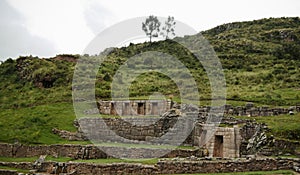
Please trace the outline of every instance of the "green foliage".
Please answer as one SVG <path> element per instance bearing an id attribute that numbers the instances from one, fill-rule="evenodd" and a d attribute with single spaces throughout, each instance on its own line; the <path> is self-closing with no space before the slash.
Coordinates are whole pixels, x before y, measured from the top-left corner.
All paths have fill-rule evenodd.
<path id="1" fill-rule="evenodd" d="M 226 80 L 228 104 L 241 105 L 248 101 L 261 105 L 281 106 L 300 105 L 300 73 L 299 44 L 300 34 L 299 30 L 300 22 L 299 18 L 272 18 L 246 22 L 240 22 L 225 24 L 203 32 L 203 36 L 208 40 L 215 50 L 222 64 Z M 72 87 L 73 74 L 79 55 L 59 55 L 53 58 L 45 59 L 30 56 L 26 57 L 21 57 L 16 60 L 8 59 L 0 65 L 0 141 L 7 142 L 12 142 L 16 140 L 26 143 L 47 143 L 66 142 L 50 132 L 53 127 L 69 130 L 75 130 L 72 123 L 75 118 L 72 106 L 72 88 L 83 88 L 91 83 L 83 77 L 93 71 L 90 64 L 95 64 L 99 56 L 83 55 L 87 63 L 80 68 L 78 76 L 79 83 L 75 82 Z M 178 43 L 171 40 L 166 40 L 151 43 L 147 42 L 138 44 L 131 44 L 127 47 L 109 49 L 109 53 L 101 65 L 95 80 L 95 93 L 97 99 L 111 99 L 111 82 L 115 77 L 121 85 L 125 81 L 115 74 L 122 64 L 127 64 L 129 73 L 146 68 L 152 70 L 163 66 L 148 58 L 142 62 L 138 60 L 126 62 L 130 57 L 149 51 L 155 51 L 165 53 L 179 60 L 191 73 L 197 84 L 202 104 L 209 105 L 211 97 L 211 87 L 204 68 L 196 57 L 189 51 Z M 165 75 L 153 71 L 149 71 L 138 76 L 130 87 L 130 98 L 135 99 L 147 98 L 155 92 L 159 92 L 167 97 L 172 96 L 176 101 L 180 101 L 180 93 L 174 81 Z M 178 83 L 183 84 L 187 74 L 179 74 Z M 184 37 L 180 39 L 192 41 L 197 35 Z M 170 64 L 163 65 L 175 75 L 176 71 L 172 70 Z M 281 134 L 277 135 L 287 135 L 291 138 L 296 134 L 286 132 Z"/>
<path id="2" fill-rule="evenodd" d="M 37 157 L 20 157 L 16 158 L 8 157 L 0 157 L 0 161 L 3 162 L 34 162 L 39 158 Z M 65 157 L 57 157 L 47 156 L 45 160 L 48 161 L 65 162 L 72 160 L 71 158 Z"/>
<path id="3" fill-rule="evenodd" d="M 210 41 L 222 62 L 222 65 L 225 70 L 228 99 L 242 101 L 251 101 L 260 104 L 265 104 L 279 106 L 295 105 L 300 103 L 296 96 L 300 93 L 298 88 L 300 84 L 299 77 L 300 77 L 299 66 L 299 40 L 300 36 L 299 29 L 299 18 L 275 18 L 265 19 L 247 22 L 241 22 L 225 24 L 201 33 Z M 287 90 L 294 95 L 286 95 Z"/>
<path id="4" fill-rule="evenodd" d="M 271 130 L 271 133 L 275 136 L 279 138 L 287 139 L 292 140 L 300 140 L 300 130 L 299 126 L 300 120 L 300 113 L 295 114 L 297 115 L 284 115 L 269 117 L 255 117 L 256 121 L 263 123 L 266 123 Z"/>
<path id="5" fill-rule="evenodd" d="M 58 60 L 50 59 L 41 59 L 34 57 L 21 57 L 16 60 L 8 60 L 0 65 L 0 87 L 1 91 L 0 96 L 0 101 L 1 105 L 0 108 L 18 108 L 34 106 L 44 104 L 62 102 L 71 102 L 71 81 L 72 79 L 74 66 L 75 64 L 70 62 Z"/>
<path id="6" fill-rule="evenodd" d="M 8 166 L 0 166 L 0 169 L 3 170 L 10 170 L 17 171 L 19 173 L 29 173 L 29 170 L 25 170 L 21 169 Z"/>
<path id="7" fill-rule="evenodd" d="M 56 85 L 57 86 L 61 86 L 66 84 L 64 83 L 68 83 L 72 81 L 73 66 L 76 65 L 72 62 L 65 61 L 54 59 L 40 59 L 36 57 L 30 57 L 21 57 L 16 60 L 17 64 L 16 66 L 18 70 L 18 74 L 21 81 L 25 82 L 29 81 L 35 84 L 36 87 L 50 88 Z M 64 81 L 61 80 L 61 77 L 63 77 Z"/>
<path id="8" fill-rule="evenodd" d="M 0 141 L 13 143 L 17 141 L 23 143 L 29 143 L 52 144 L 62 142 L 66 142 L 58 136 L 52 133 L 52 128 L 57 128 L 70 131 L 76 131 L 76 129 L 73 125 L 73 121 L 75 118 L 72 105 L 68 103 L 61 103 L 59 104 L 53 104 L 43 105 L 35 107 L 23 108 L 17 110 L 11 109 L 2 109 L 0 112 Z"/>
<path id="9" fill-rule="evenodd" d="M 108 81 L 112 81 L 112 78 L 109 73 L 106 73 L 103 78 L 103 80 Z"/>

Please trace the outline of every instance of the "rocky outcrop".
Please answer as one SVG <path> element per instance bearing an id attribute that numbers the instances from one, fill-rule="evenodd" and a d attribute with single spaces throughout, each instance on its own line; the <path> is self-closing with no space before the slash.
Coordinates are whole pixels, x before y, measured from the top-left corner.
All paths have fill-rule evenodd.
<path id="1" fill-rule="evenodd" d="M 73 132 L 62 130 L 56 129 L 58 128 L 53 128 L 52 131 L 54 134 L 58 135 L 62 138 L 67 139 L 65 140 L 75 141 L 79 141 L 88 140 L 84 135 L 84 133 L 77 131 L 78 132 Z"/>
<path id="2" fill-rule="evenodd" d="M 247 145 L 246 150 L 248 153 L 249 154 L 255 154 L 257 152 L 264 146 L 268 143 L 268 139 L 266 134 L 264 130 L 265 128 L 266 130 L 266 126 L 258 124 L 255 128 L 255 132 L 252 137 L 248 140 L 248 144 Z"/>
<path id="3" fill-rule="evenodd" d="M 257 124 L 256 122 L 252 122 L 248 121 L 241 129 L 242 142 L 240 150 L 241 150 L 241 155 L 245 156 L 248 155 L 253 155 L 260 154 L 258 153 L 266 147 L 266 146 L 274 144 L 273 143 L 273 137 L 267 136 L 266 132 L 269 131 L 268 127 L 264 124 Z"/>

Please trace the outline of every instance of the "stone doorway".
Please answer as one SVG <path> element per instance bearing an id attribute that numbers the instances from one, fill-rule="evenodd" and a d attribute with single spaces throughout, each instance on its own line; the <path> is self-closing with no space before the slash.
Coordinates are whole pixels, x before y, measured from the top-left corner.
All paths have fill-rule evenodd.
<path id="1" fill-rule="evenodd" d="M 223 142 L 224 144 L 223 136 L 221 135 L 216 135 L 215 138 L 214 144 L 213 157 L 223 157 Z"/>
<path id="2" fill-rule="evenodd" d="M 155 102 L 153 103 L 152 104 L 152 110 L 151 114 L 154 115 L 158 115 L 159 113 L 158 104 L 159 103 Z"/>
<path id="3" fill-rule="evenodd" d="M 115 103 L 111 103 L 110 111 L 110 115 L 116 115 L 117 113 L 115 107 Z"/>
<path id="4" fill-rule="evenodd" d="M 130 115 L 130 112 L 129 103 L 124 103 L 124 108 L 122 112 L 122 115 Z"/>
<path id="5" fill-rule="evenodd" d="M 145 115 L 145 103 L 138 103 L 137 114 L 140 115 Z"/>

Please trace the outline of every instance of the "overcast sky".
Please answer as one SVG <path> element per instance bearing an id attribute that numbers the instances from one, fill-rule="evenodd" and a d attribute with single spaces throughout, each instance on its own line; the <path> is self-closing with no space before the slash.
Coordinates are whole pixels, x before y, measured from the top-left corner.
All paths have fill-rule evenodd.
<path id="1" fill-rule="evenodd" d="M 4 60 L 10 57 L 15 58 L 21 55 L 36 55 L 42 57 L 51 57 L 61 53 L 81 54 L 90 41 L 99 33 L 110 26 L 117 23 L 130 18 L 153 15 L 165 17 L 171 15 L 176 19 L 192 27 L 197 31 L 202 31 L 228 22 L 243 21 L 273 17 L 291 17 L 300 16 L 300 0 L 188 0 L 184 1 L 164 0 L 97 0 L 11 0 L 0 0 L 0 18 L 2 22 L 0 28 L 0 60 Z"/>

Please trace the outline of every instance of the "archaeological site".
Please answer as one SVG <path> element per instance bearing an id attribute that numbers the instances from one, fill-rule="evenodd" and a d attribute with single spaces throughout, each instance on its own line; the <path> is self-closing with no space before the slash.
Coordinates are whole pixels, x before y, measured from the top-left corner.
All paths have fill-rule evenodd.
<path id="1" fill-rule="evenodd" d="M 300 22 L 299 13 L 300 1 L 252 1 L 231 3 L 227 1 L 145 1 L 84 1 L 80 0 L 64 1 L 28 1 L 5 0 L 0 2 L 0 13 L 2 18 L 0 39 L 2 43 L 0 53 L 0 175 L 173 175 L 178 174 L 199 175 L 300 175 Z M 198 31 L 173 16 L 161 17 L 152 15 L 144 17 L 146 13 L 158 11 L 162 14 L 173 13 L 190 24 L 194 24 Z M 287 16 L 293 14 L 299 17 L 276 17 L 264 18 L 270 14 Z M 144 16 L 126 20 L 127 16 L 140 15 Z M 204 29 L 218 23 L 225 23 L 209 29 Z M 227 23 L 232 20 L 240 21 Z"/>
<path id="2" fill-rule="evenodd" d="M 98 108 L 89 110 L 85 117 L 74 121 L 77 131 L 73 132 L 53 128 L 52 132 L 65 139 L 72 141 L 96 140 L 93 144 L 83 145 L 67 144 L 45 145 L 4 144 L 0 144 L 0 156 L 13 158 L 49 156 L 50 157 L 65 157 L 75 160 L 63 163 L 52 161 L 47 161 L 42 157 L 40 162 L 30 163 L 18 163 L 0 162 L 0 166 L 8 166 L 21 169 L 29 169 L 37 173 L 62 174 L 117 174 L 122 172 L 128 174 L 158 174 L 191 173 L 234 172 L 258 170 L 298 170 L 300 165 L 299 159 L 281 158 L 270 158 L 270 156 L 276 156 L 292 154 L 298 154 L 297 149 L 300 143 L 274 139 L 272 135 L 267 134 L 269 129 L 266 125 L 257 123 L 251 120 L 251 116 L 274 116 L 282 114 L 290 114 L 290 111 L 300 112 L 300 106 L 285 108 L 259 108 L 250 103 L 243 107 L 233 107 L 229 105 L 224 106 L 224 116 L 213 116 L 222 118 L 218 125 L 206 123 L 209 116 L 210 107 L 197 108 L 193 105 L 179 104 L 169 101 L 121 101 L 115 102 L 99 101 Z M 176 122 L 182 122 L 183 115 L 190 115 L 197 111 L 197 119 L 188 124 L 194 127 L 188 136 L 178 148 L 167 147 L 163 142 L 148 142 L 154 139 L 161 137 L 172 130 Z M 109 159 L 114 157 L 132 159 L 143 159 L 159 157 L 159 161 L 151 165 L 135 163 L 91 164 L 93 163 L 76 162 L 76 160 L 86 160 Z M 116 110 L 127 116 L 124 120 L 120 117 L 106 117 L 100 118 L 88 117 L 98 111 L 103 114 L 117 114 Z M 156 144 L 157 148 L 152 146 L 137 147 L 133 145 L 145 144 Z M 5 171 L 1 170 L 2 174 L 16 174 L 15 171 Z M 231 117 L 233 115 L 243 116 L 247 119 L 239 119 Z M 93 133 L 85 133 L 85 129 L 93 130 Z M 144 127 L 141 123 L 145 123 L 153 123 Z M 126 157 L 119 156 L 126 152 Z M 161 112 L 160 117 L 152 117 L 157 115 Z M 131 146 L 122 146 L 122 144 Z M 217 169 L 211 167 L 218 167 Z"/>

